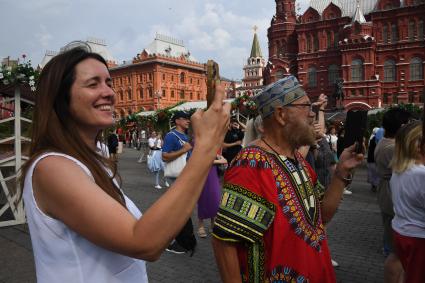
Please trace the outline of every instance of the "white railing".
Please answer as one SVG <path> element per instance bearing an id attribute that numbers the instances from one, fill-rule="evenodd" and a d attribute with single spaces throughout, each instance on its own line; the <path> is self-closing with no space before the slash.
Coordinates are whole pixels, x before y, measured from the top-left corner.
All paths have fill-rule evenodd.
<path id="1" fill-rule="evenodd" d="M 22 117 L 21 108 L 23 103 L 30 105 L 34 105 L 34 103 L 28 100 L 21 98 L 21 91 L 19 86 L 17 86 L 14 91 L 14 96 L 15 97 L 3 100 L 14 105 L 13 113 L 13 117 L 4 118 L 0 120 L 0 124 L 7 123 L 13 121 L 13 129 L 9 136 L 5 137 L 0 140 L 0 223 L 0 227 L 22 224 L 26 221 L 22 199 L 17 201 L 19 194 L 16 193 L 17 179 L 18 172 L 25 161 L 29 158 L 22 155 L 22 144 L 25 143 L 29 144 L 30 138 L 22 136 L 22 122 L 29 123 L 33 123 L 29 118 Z M 0 93 L 0 97 L 4 95 Z M 13 145 L 13 149 L 9 148 Z"/>

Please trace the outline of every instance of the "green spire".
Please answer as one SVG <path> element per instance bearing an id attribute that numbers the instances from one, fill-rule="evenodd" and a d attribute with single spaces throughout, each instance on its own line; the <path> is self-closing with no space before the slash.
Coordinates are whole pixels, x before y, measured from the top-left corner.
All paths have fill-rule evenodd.
<path id="1" fill-rule="evenodd" d="M 258 27 L 254 26 L 254 36 L 252 46 L 250 57 L 262 57 L 262 54 L 259 42 L 256 31 Z"/>

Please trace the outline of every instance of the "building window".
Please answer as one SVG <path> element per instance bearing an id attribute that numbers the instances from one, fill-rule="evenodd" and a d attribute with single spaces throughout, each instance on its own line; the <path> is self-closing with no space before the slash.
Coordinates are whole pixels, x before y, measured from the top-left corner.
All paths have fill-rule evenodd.
<path id="1" fill-rule="evenodd" d="M 197 94 L 198 101 L 199 100 L 201 100 L 201 95 L 199 91 Z"/>
<path id="2" fill-rule="evenodd" d="M 387 25 L 384 25 L 382 31 L 382 35 L 383 43 L 388 43 L 388 29 Z"/>
<path id="3" fill-rule="evenodd" d="M 153 97 L 153 93 L 152 88 L 149 88 L 148 91 L 149 98 L 152 98 Z"/>
<path id="4" fill-rule="evenodd" d="M 364 80 L 363 69 L 363 61 L 360 59 L 356 59 L 352 61 L 351 68 L 351 80 L 354 81 L 360 81 Z"/>
<path id="5" fill-rule="evenodd" d="M 328 31 L 326 32 L 327 38 L 327 48 L 331 48 L 332 44 L 332 38 L 331 38 L 332 36 L 330 31 Z"/>
<path id="6" fill-rule="evenodd" d="M 334 45 L 334 48 L 337 48 L 338 46 L 339 40 L 339 36 L 338 32 L 335 32 L 334 35 L 334 43 L 333 41 Z"/>
<path id="7" fill-rule="evenodd" d="M 397 93 L 394 93 L 392 96 L 392 103 L 394 104 L 398 104 L 398 97 Z"/>
<path id="8" fill-rule="evenodd" d="M 278 80 L 282 78 L 283 78 L 284 74 L 282 70 L 280 70 L 276 72 L 276 79 Z"/>
<path id="9" fill-rule="evenodd" d="M 148 80 L 151 81 L 152 79 L 152 74 L 150 72 L 148 75 Z"/>
<path id="10" fill-rule="evenodd" d="M 311 36 L 307 36 L 307 52 L 311 52 L 311 47 L 312 43 L 311 45 L 312 40 Z"/>
<path id="11" fill-rule="evenodd" d="M 132 100 L 132 95 L 131 90 L 128 90 L 127 93 L 128 100 Z"/>
<path id="12" fill-rule="evenodd" d="M 336 82 L 339 76 L 339 67 L 337 65 L 333 64 L 334 65 L 330 65 L 328 69 L 328 85 L 334 85 Z"/>
<path id="13" fill-rule="evenodd" d="M 200 79 L 198 79 L 197 82 L 198 85 L 200 85 Z"/>
<path id="14" fill-rule="evenodd" d="M 185 90 L 181 90 L 180 93 L 180 99 L 184 99 L 185 98 L 184 91 Z"/>
<path id="15" fill-rule="evenodd" d="M 389 94 L 385 93 L 383 95 L 383 104 L 388 104 L 388 100 Z"/>
<path id="16" fill-rule="evenodd" d="M 419 20 L 418 25 L 418 38 L 419 40 L 423 40 L 424 38 L 424 22 L 423 20 Z"/>
<path id="17" fill-rule="evenodd" d="M 392 82 L 396 81 L 396 65 L 394 60 L 386 60 L 384 64 L 384 81 L 387 82 Z"/>
<path id="18" fill-rule="evenodd" d="M 398 41 L 398 33 L 397 24 L 393 23 L 391 26 L 391 42 L 394 43 Z"/>
<path id="19" fill-rule="evenodd" d="M 352 89 L 351 92 L 351 96 L 355 96 L 356 94 L 356 90 Z"/>
<path id="20" fill-rule="evenodd" d="M 193 84 L 193 80 L 194 79 L 190 78 L 190 84 Z"/>
<path id="21" fill-rule="evenodd" d="M 364 89 L 359 89 L 359 94 L 360 96 L 364 96 Z"/>
<path id="22" fill-rule="evenodd" d="M 175 98 L 174 90 L 171 90 L 171 98 Z"/>
<path id="23" fill-rule="evenodd" d="M 319 43 L 318 36 L 316 35 L 314 35 L 313 40 L 314 51 L 318 51 L 319 49 Z"/>
<path id="24" fill-rule="evenodd" d="M 120 95 L 120 100 L 121 102 L 124 101 L 124 96 L 122 91 L 121 90 L 119 97 Z"/>
<path id="25" fill-rule="evenodd" d="M 410 64 L 410 80 L 419 80 L 423 79 L 423 70 L 422 61 L 420 58 L 416 57 L 415 57 L 411 59 Z"/>
<path id="26" fill-rule="evenodd" d="M 310 67 L 308 70 L 308 87 L 312 88 L 317 86 L 317 72 L 315 67 Z"/>
<path id="27" fill-rule="evenodd" d="M 414 94 L 416 93 L 412 92 L 409 92 L 408 95 L 408 102 L 410 103 L 414 103 Z"/>
<path id="28" fill-rule="evenodd" d="M 143 89 L 139 89 L 139 98 L 142 99 L 143 99 Z"/>
<path id="29" fill-rule="evenodd" d="M 166 75 L 164 73 L 162 76 L 163 81 L 167 80 L 166 79 Z"/>
<path id="30" fill-rule="evenodd" d="M 416 34 L 416 25 L 415 21 L 411 20 L 410 19 L 408 26 L 408 39 L 411 41 L 413 41 Z"/>
<path id="31" fill-rule="evenodd" d="M 194 93 L 190 92 L 190 100 L 193 100 L 193 94 Z"/>
<path id="32" fill-rule="evenodd" d="M 180 75 L 180 83 L 185 83 L 185 74 L 182 72 Z"/>
<path id="33" fill-rule="evenodd" d="M 164 88 L 162 91 L 162 97 L 166 97 L 166 91 Z"/>

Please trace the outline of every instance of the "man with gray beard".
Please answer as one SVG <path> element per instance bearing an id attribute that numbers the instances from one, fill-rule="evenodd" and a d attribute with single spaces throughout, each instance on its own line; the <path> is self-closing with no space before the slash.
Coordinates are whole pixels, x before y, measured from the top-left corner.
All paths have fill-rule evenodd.
<path id="1" fill-rule="evenodd" d="M 225 175 L 221 201 L 213 232 L 213 246 L 219 269 L 223 282 L 275 282 L 282 280 L 286 282 L 335 282 L 335 276 L 330 257 L 323 224 L 331 220 L 340 202 L 344 188 L 351 180 L 351 171 L 360 164 L 363 158 L 363 154 L 356 154 L 354 145 L 346 149 L 341 155 L 333 177 L 325 193 L 314 171 L 297 150 L 301 147 L 315 144 L 314 114 L 310 100 L 295 77 L 288 76 L 265 88 L 255 99 L 259 111 L 263 119 L 263 133 L 261 138 L 240 151 Z"/>

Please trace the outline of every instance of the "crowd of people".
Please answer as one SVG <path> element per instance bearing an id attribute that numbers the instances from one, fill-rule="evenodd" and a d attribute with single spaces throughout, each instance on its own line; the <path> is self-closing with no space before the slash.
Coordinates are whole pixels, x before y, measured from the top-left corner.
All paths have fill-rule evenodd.
<path id="1" fill-rule="evenodd" d="M 355 169 L 363 162 L 364 154 L 356 152 L 356 144 L 342 148 L 343 130 L 330 125 L 326 131 L 324 113 L 328 98 L 323 94 L 313 103 L 295 77 L 288 76 L 268 86 L 254 98 L 260 116 L 245 124 L 230 115 L 231 106 L 224 102 L 224 88 L 217 83 L 213 102 L 207 110 L 198 110 L 192 115 L 179 110 L 172 118 L 173 128 L 162 138 L 161 132 L 153 131 L 148 141 L 148 167 L 154 176 L 154 189 L 169 187 L 155 203 L 142 214 L 121 188 L 121 182 L 117 169 L 117 135 L 113 132 L 108 138 L 109 158 L 98 149 L 101 132 L 114 125 L 113 108 L 116 99 L 106 61 L 101 56 L 81 48 L 74 48 L 58 54 L 43 68 L 37 90 L 30 158 L 22 169 L 22 192 L 33 248 L 38 282 L 148 282 L 145 261 L 156 261 L 165 250 L 178 254 L 194 251 L 196 243 L 191 215 L 197 205 L 197 235 L 202 239 L 212 234 L 212 245 L 222 282 L 337 282 L 327 241 L 326 224 L 331 221 L 350 185 Z M 387 255 L 384 273 L 385 282 L 425 282 L 425 192 L 423 185 L 425 178 L 425 156 L 421 121 L 413 121 L 406 111 L 397 108 L 385 112 L 382 126 L 384 135 L 379 141 L 377 129 L 369 140 L 367 159 L 372 190 L 376 190 L 384 227 L 384 248 Z M 204 223 L 208 218 L 211 222 L 209 230 Z"/>

